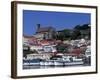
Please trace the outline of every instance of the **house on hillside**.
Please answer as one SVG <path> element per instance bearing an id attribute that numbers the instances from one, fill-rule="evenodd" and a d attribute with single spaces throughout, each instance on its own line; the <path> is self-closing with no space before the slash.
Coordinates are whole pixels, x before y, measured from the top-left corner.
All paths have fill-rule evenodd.
<path id="1" fill-rule="evenodd" d="M 39 24 L 37 24 L 37 30 L 35 35 L 33 36 L 35 37 L 39 40 L 48 39 L 53 39 L 56 32 L 54 28 L 50 26 L 46 27 L 41 27 L 41 25 Z"/>
<path id="2" fill-rule="evenodd" d="M 27 46 L 32 45 L 37 45 L 38 43 L 37 39 L 33 36 L 28 36 L 24 35 L 23 38 L 23 45 L 29 45 Z"/>

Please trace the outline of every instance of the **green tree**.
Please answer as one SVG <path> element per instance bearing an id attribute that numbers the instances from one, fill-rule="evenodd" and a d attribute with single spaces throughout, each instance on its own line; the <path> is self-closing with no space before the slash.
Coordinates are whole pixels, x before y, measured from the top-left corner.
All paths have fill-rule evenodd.
<path id="1" fill-rule="evenodd" d="M 77 25 L 74 27 L 73 32 L 71 39 L 79 39 L 85 37 L 85 36 L 88 36 L 90 38 L 91 33 L 90 33 L 91 32 L 91 27 L 89 26 L 89 24 Z M 85 33 L 84 35 L 83 33 Z M 82 36 L 84 36 L 82 37 Z"/>
<path id="2" fill-rule="evenodd" d="M 72 34 L 71 39 L 78 39 L 80 36 L 81 35 L 80 30 L 74 30 Z"/>
<path id="3" fill-rule="evenodd" d="M 67 45 L 62 44 L 58 44 L 56 47 L 58 53 L 65 53 L 63 52 L 67 49 Z"/>
<path id="4" fill-rule="evenodd" d="M 70 34 L 71 30 L 67 29 L 63 29 L 65 30 L 62 30 L 58 32 L 60 34 L 57 35 L 57 39 L 61 40 L 63 40 L 61 41 L 66 40 L 71 38 L 71 32 Z"/>
<path id="5" fill-rule="evenodd" d="M 74 28 L 74 30 L 85 30 L 90 29 L 90 28 L 89 24 L 85 24 L 81 25 L 76 25 Z"/>

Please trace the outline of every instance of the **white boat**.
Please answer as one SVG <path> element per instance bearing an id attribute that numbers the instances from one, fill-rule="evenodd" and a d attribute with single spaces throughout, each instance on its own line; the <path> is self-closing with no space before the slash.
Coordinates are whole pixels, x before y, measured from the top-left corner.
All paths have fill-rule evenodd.
<path id="1" fill-rule="evenodd" d="M 43 62 L 42 60 L 40 63 L 40 66 L 44 66 L 45 64 L 44 60 Z"/>
<path id="2" fill-rule="evenodd" d="M 29 63 L 23 63 L 23 66 L 25 66 L 29 65 Z"/>
<path id="3" fill-rule="evenodd" d="M 37 64 L 37 62 L 35 63 L 29 63 L 29 65 L 34 65 L 32 66 L 40 65 L 39 61 Z"/>
<path id="4" fill-rule="evenodd" d="M 45 66 L 48 66 L 49 65 L 48 61 L 46 61 L 44 62 Z"/>
<path id="5" fill-rule="evenodd" d="M 73 61 L 80 62 L 84 60 L 81 58 L 79 59 L 75 57 L 73 57 Z"/>
<path id="6" fill-rule="evenodd" d="M 50 61 L 47 63 L 51 66 L 54 65 L 54 61 Z"/>
<path id="7" fill-rule="evenodd" d="M 34 60 L 29 59 L 25 59 L 24 61 L 23 59 L 23 65 L 25 66 L 29 66 L 27 65 L 32 66 L 36 66 L 40 65 L 40 60 L 38 59 L 32 59 Z"/>
<path id="8" fill-rule="evenodd" d="M 62 66 L 64 64 L 62 63 L 64 62 L 54 61 L 54 65 L 57 66 Z"/>
<path id="9" fill-rule="evenodd" d="M 40 64 L 40 66 L 46 66 L 47 65 L 48 66 L 53 65 L 55 64 L 51 61 L 41 61 Z"/>
<path id="10" fill-rule="evenodd" d="M 39 63 L 30 63 L 26 62 L 28 63 L 23 63 L 24 66 L 36 66 L 41 64 Z"/>
<path id="11" fill-rule="evenodd" d="M 72 66 L 77 65 L 83 65 L 85 63 L 82 61 L 76 61 L 74 62 L 65 62 L 64 65 L 69 65 L 67 66 L 74 65 Z"/>

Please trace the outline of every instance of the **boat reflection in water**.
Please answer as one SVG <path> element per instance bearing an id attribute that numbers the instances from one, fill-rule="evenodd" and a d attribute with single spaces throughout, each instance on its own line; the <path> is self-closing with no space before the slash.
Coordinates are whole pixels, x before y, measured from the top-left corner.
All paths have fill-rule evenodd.
<path id="1" fill-rule="evenodd" d="M 75 61 L 71 62 L 67 61 L 63 60 L 65 61 L 57 60 L 49 60 L 43 61 L 36 59 L 37 60 L 33 59 L 35 60 L 24 60 L 23 63 L 23 69 L 38 69 L 49 68 L 62 67 L 71 66 L 75 66 L 79 65 L 77 66 L 81 65 L 79 66 L 84 66 L 84 62 L 82 61 Z"/>

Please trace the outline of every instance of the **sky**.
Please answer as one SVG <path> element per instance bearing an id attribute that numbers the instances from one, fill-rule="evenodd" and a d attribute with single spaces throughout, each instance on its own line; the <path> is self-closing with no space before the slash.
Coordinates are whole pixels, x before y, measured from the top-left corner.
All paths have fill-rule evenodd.
<path id="1" fill-rule="evenodd" d="M 57 31 L 59 30 L 68 29 L 72 29 L 77 25 L 90 24 L 91 18 L 91 17 L 90 13 L 82 13 L 68 12 L 58 12 L 44 11 L 39 11 L 27 10 L 23 10 L 23 34 L 29 36 L 30 36 L 34 35 L 37 29 L 37 24 L 40 24 L 42 28 L 43 27 L 47 27 L 50 26 L 54 27 Z"/>

